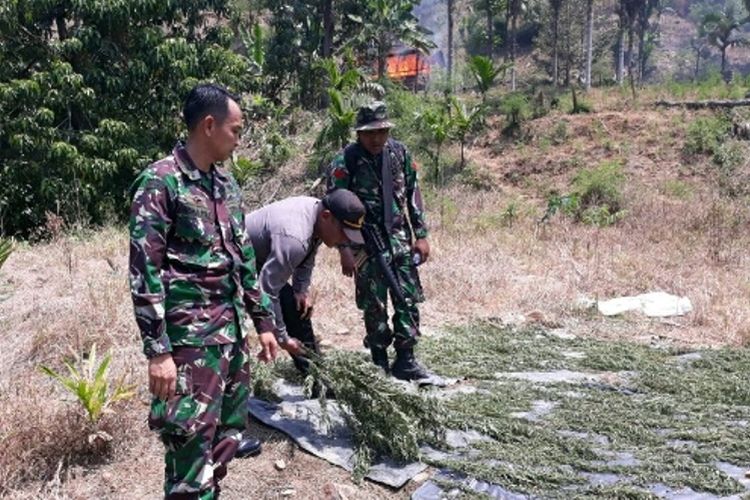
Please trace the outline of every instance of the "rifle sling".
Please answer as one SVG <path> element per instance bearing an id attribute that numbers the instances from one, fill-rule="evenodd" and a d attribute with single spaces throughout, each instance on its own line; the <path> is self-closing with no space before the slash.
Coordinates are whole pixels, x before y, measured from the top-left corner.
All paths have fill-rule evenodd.
<path id="1" fill-rule="evenodd" d="M 386 232 L 388 236 L 392 233 L 393 227 L 393 175 L 391 154 L 389 145 L 387 142 L 382 153 L 382 160 L 381 171 L 384 218 L 384 224 Z"/>

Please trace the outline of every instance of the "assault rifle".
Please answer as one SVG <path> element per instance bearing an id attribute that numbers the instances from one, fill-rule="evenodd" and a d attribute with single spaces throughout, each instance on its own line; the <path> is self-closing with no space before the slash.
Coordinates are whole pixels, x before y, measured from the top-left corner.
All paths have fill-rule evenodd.
<path id="1" fill-rule="evenodd" d="M 390 249 L 390 244 L 386 240 L 384 236 L 377 226 L 370 224 L 364 224 L 361 229 L 365 245 L 366 253 L 375 260 L 379 269 L 382 273 L 387 285 L 396 301 L 404 305 L 408 312 L 409 318 L 414 328 L 419 332 L 418 322 L 412 311 L 413 302 L 406 297 L 400 284 L 391 266 L 388 262 L 386 256 Z"/>

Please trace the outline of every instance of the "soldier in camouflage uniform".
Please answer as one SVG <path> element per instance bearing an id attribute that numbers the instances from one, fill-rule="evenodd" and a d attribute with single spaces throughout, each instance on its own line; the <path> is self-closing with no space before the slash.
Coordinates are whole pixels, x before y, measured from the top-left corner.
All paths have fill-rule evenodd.
<path id="1" fill-rule="evenodd" d="M 235 97 L 215 85 L 199 85 L 188 94 L 183 113 L 189 132 L 187 143 L 177 143 L 171 155 L 147 167 L 134 182 L 130 227 L 130 281 L 136 319 L 141 333 L 144 353 L 149 360 L 149 387 L 154 396 L 148 425 L 159 433 L 166 447 L 164 492 L 167 499 L 212 499 L 218 495 L 218 481 L 226 475 L 228 462 L 234 457 L 246 425 L 249 384 L 249 356 L 247 340 L 240 327 L 245 310 L 253 320 L 262 345 L 261 359 L 270 360 L 276 356 L 273 315 L 268 297 L 261 293 L 257 280 L 253 248 L 246 234 L 239 186 L 228 171 L 214 164 L 227 159 L 237 145 L 242 127 L 242 114 Z"/>
<path id="2" fill-rule="evenodd" d="M 373 362 L 398 379 L 413 380 L 426 378 L 428 374 L 415 360 L 413 350 L 419 335 L 419 312 L 416 304 L 424 300 L 413 257 L 425 263 L 429 257 L 429 246 L 422 202 L 417 180 L 417 173 L 409 153 L 403 144 L 388 137 L 392 123 L 388 121 L 385 104 L 379 101 L 359 109 L 356 122 L 357 142 L 349 145 L 337 154 L 327 170 L 327 189 L 345 188 L 354 192 L 366 207 L 365 225 L 374 229 L 383 236 L 389 247 L 386 258 L 406 299 L 403 304 L 391 295 L 394 312 L 392 318 L 393 330 L 388 326 L 387 309 L 388 285 L 372 254 L 368 255 L 356 268 L 356 303 L 363 312 L 366 331 L 365 344 L 370 348 Z M 352 248 L 340 247 L 342 272 L 350 277 L 355 271 Z M 389 366 L 387 348 L 393 343 L 396 353 L 394 364 Z"/>

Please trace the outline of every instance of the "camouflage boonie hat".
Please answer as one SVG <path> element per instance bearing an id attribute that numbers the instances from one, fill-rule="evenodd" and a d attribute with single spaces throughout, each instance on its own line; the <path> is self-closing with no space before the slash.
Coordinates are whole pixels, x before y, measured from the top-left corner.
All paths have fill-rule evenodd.
<path id="1" fill-rule="evenodd" d="M 380 101 L 376 101 L 368 105 L 360 107 L 358 110 L 355 128 L 355 131 L 377 130 L 384 129 L 388 129 L 394 127 L 393 123 L 388 120 L 386 104 Z"/>

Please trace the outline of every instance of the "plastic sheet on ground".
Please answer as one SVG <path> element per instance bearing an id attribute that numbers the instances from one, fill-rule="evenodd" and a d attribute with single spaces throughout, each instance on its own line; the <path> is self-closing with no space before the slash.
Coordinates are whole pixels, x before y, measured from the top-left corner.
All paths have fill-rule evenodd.
<path id="1" fill-rule="evenodd" d="M 305 399 L 301 388 L 280 380 L 274 385 L 274 390 L 283 400 L 279 405 L 251 397 L 248 405 L 250 414 L 265 424 L 287 434 L 303 449 L 348 471 L 352 471 L 354 467 L 354 449 L 351 432 L 345 422 L 335 401 L 330 399 L 327 408 L 330 421 L 328 429 L 323 421 L 321 408 L 317 399 Z M 365 478 L 396 488 L 400 488 L 416 475 L 426 469 L 426 465 L 418 462 L 408 463 L 399 463 L 392 460 L 384 460 L 373 464 Z"/>
<path id="2" fill-rule="evenodd" d="M 629 311 L 639 311 L 649 317 L 665 317 L 685 315 L 693 310 L 692 302 L 686 297 L 682 297 L 662 292 L 653 292 L 634 296 L 620 297 L 608 300 L 597 302 L 598 311 L 605 316 L 610 316 L 622 314 Z"/>

